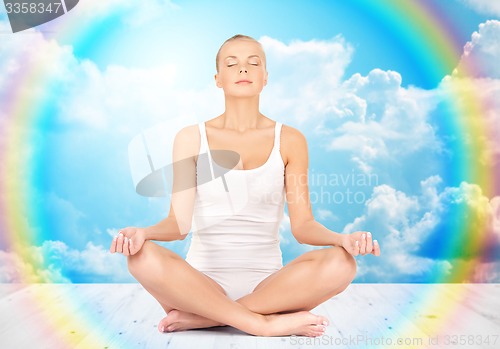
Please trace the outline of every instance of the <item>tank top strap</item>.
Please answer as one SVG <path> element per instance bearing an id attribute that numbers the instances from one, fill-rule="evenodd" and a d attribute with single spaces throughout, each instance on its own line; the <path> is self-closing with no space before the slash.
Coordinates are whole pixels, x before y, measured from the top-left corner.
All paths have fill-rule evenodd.
<path id="1" fill-rule="evenodd" d="M 200 139 L 201 137 L 200 144 L 200 149 L 199 154 L 201 154 L 206 153 L 208 158 L 208 162 L 212 178 L 214 178 L 214 169 L 213 169 L 211 153 L 209 148 L 207 135 L 206 133 L 206 129 L 205 122 L 202 122 L 198 124 L 200 133 Z"/>
<path id="2" fill-rule="evenodd" d="M 274 148 L 276 148 L 278 152 L 280 149 L 280 135 L 282 127 L 282 123 L 276 121 L 275 127 L 275 131 Z"/>
<path id="3" fill-rule="evenodd" d="M 208 149 L 208 142 L 204 122 L 198 123 L 200 135 L 201 139 L 200 148 L 200 152 L 207 151 Z"/>

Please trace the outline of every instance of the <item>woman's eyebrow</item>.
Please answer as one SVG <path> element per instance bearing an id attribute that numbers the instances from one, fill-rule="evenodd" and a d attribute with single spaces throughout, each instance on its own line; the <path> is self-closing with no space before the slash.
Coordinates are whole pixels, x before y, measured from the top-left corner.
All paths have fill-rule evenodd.
<path id="1" fill-rule="evenodd" d="M 228 56 L 223 60 L 232 59 L 237 59 L 237 57 L 235 56 Z M 260 59 L 260 56 L 258 55 L 251 55 L 246 58 L 255 58 L 255 57 Z"/>

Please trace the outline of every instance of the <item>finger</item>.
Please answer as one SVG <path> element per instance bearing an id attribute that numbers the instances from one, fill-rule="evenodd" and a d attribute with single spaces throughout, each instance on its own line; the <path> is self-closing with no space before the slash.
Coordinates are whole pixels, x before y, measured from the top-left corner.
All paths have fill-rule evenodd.
<path id="1" fill-rule="evenodd" d="M 117 237 L 115 236 L 112 241 L 111 245 L 110 246 L 110 251 L 111 253 L 115 253 L 116 251 L 116 249 Z"/>
<path id="2" fill-rule="evenodd" d="M 130 255 L 131 255 L 135 254 L 134 249 L 133 240 L 131 239 L 129 239 L 129 245 Z"/>
<path id="3" fill-rule="evenodd" d="M 124 235 L 120 232 L 118 236 L 117 243 L 117 252 L 122 253 L 123 253 L 123 245 Z"/>
<path id="4" fill-rule="evenodd" d="M 359 241 L 357 240 L 356 239 L 355 244 L 353 256 L 357 256 L 359 253 Z"/>
<path id="5" fill-rule="evenodd" d="M 128 240 L 128 247 L 129 255 L 132 255 L 132 250 L 131 246 L 132 240 L 130 237 Z"/>
<path id="6" fill-rule="evenodd" d="M 372 236 L 371 232 L 367 232 L 366 243 L 366 252 L 367 254 L 372 253 L 373 249 L 373 245 Z"/>
<path id="7" fill-rule="evenodd" d="M 129 246 L 129 242 L 130 240 L 126 237 L 124 238 L 123 249 L 123 253 L 125 256 L 129 256 L 130 254 Z"/>
<path id="8" fill-rule="evenodd" d="M 381 251 L 380 250 L 380 246 L 377 240 L 374 240 L 374 249 L 372 253 L 376 256 L 380 256 Z"/>
<path id="9" fill-rule="evenodd" d="M 364 255 L 366 252 L 366 235 L 364 232 L 362 235 L 360 247 L 360 254 Z"/>

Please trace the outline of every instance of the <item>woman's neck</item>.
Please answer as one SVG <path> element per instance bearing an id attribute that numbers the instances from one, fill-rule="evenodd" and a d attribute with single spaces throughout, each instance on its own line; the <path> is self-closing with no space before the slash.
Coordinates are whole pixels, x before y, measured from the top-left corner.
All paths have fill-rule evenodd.
<path id="1" fill-rule="evenodd" d="M 221 116 L 221 123 L 220 127 L 227 129 L 237 130 L 235 131 L 243 132 L 248 129 L 254 129 L 258 127 L 263 116 L 259 110 L 259 103 L 258 96 L 255 98 L 226 98 L 225 103 L 225 111 Z"/>

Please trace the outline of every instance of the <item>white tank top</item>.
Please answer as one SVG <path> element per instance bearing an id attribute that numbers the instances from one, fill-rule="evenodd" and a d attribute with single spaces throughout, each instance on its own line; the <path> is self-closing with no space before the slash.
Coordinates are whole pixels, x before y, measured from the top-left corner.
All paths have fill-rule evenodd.
<path id="1" fill-rule="evenodd" d="M 191 243 L 185 260 L 199 270 L 213 270 L 221 268 L 271 270 L 279 270 L 282 266 L 282 257 L 279 241 L 279 227 L 283 217 L 285 193 L 284 176 L 284 164 L 280 154 L 280 141 L 281 123 L 276 122 L 273 148 L 266 162 L 258 168 L 245 170 L 225 169 L 213 161 L 209 149 L 204 122 L 199 124 L 201 142 L 196 169 L 197 187 L 194 206 Z M 206 181 L 207 174 L 215 179 Z M 208 161 L 201 161 L 204 155 Z"/>

